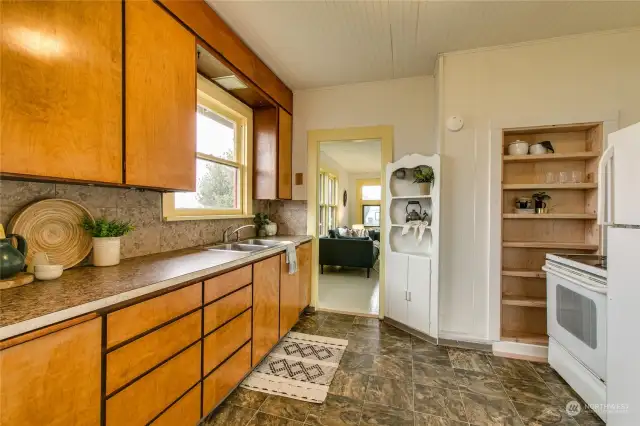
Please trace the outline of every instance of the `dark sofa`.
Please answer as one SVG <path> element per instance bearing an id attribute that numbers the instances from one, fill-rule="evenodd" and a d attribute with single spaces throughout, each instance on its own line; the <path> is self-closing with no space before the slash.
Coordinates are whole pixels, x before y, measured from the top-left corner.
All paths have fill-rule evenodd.
<path id="1" fill-rule="evenodd" d="M 352 267 L 363 268 L 367 268 L 367 279 L 370 275 L 370 269 L 375 263 L 379 255 L 379 249 L 373 245 L 373 241 L 367 237 L 360 238 L 356 237 L 343 237 L 331 238 L 323 237 L 319 239 L 319 263 L 322 274 L 324 265 Z"/>

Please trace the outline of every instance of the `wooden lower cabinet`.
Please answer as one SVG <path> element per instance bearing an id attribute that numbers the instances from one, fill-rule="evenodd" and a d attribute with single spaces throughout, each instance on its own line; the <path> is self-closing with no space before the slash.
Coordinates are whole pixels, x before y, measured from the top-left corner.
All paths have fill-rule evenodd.
<path id="1" fill-rule="evenodd" d="M 253 341 L 252 360 L 252 365 L 256 366 L 260 361 L 277 343 L 279 339 L 280 270 L 280 256 L 275 256 L 253 264 L 253 273 L 254 277 L 253 286 L 253 330 L 252 337 Z"/>
<path id="2" fill-rule="evenodd" d="M 204 374 L 207 374 L 216 367 L 237 349 L 251 339 L 251 310 L 248 310 L 211 334 L 204 339 Z"/>
<path id="3" fill-rule="evenodd" d="M 159 417 L 151 424 L 154 426 L 195 426 L 201 418 L 201 385 L 199 384 L 193 388 Z"/>
<path id="4" fill-rule="evenodd" d="M 100 425 L 100 391 L 101 319 L 95 318 L 80 324 L 71 326 L 0 351 L 0 425 L 5 426 L 19 425 L 24 426 L 52 425 L 57 426 L 80 425 Z"/>
<path id="5" fill-rule="evenodd" d="M 245 376 L 251 369 L 251 344 L 247 343 L 223 364 L 207 377 L 203 380 L 203 414 L 208 413 L 229 394 L 229 393 Z"/>
<path id="6" fill-rule="evenodd" d="M 311 268 L 312 244 L 309 242 L 300 245 L 297 249 L 297 256 L 299 275 L 300 302 L 299 309 L 301 311 L 311 304 Z"/>
<path id="7" fill-rule="evenodd" d="M 226 273 L 208 280 L 204 281 L 204 303 L 208 303 L 232 292 L 252 282 L 252 266 L 248 265 L 234 271 Z"/>
<path id="8" fill-rule="evenodd" d="M 201 326 L 202 312 L 199 310 L 191 314 L 134 341 L 107 354 L 106 359 L 106 395 L 110 394 L 133 379 L 159 364 L 197 340 L 201 338 Z"/>
<path id="9" fill-rule="evenodd" d="M 252 287 L 249 285 L 209 305 L 204 308 L 204 334 L 208 333 L 219 327 L 244 311 L 250 307 L 252 303 Z"/>
<path id="10" fill-rule="evenodd" d="M 287 333 L 299 319 L 300 307 L 299 271 L 294 274 L 289 274 L 289 266 L 286 262 L 286 255 L 281 253 L 280 258 L 280 331 L 279 336 L 282 337 Z"/>
<path id="11" fill-rule="evenodd" d="M 161 412 L 191 387 L 199 381 L 201 372 L 201 343 L 199 342 L 141 378 L 113 396 L 106 401 L 106 426 L 118 426 L 125 425 L 130 426 L 145 425 Z"/>
<path id="12" fill-rule="evenodd" d="M 107 319 L 107 347 L 109 348 L 124 341 L 171 320 L 172 319 L 199 307 L 202 305 L 202 284 L 198 283 L 151 299 L 108 314 Z"/>

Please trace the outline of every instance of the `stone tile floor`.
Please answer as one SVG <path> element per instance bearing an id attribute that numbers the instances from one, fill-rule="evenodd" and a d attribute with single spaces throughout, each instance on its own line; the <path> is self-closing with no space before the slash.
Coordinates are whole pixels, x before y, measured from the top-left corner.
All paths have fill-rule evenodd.
<path id="1" fill-rule="evenodd" d="M 604 424 L 594 413 L 584 411 L 572 418 L 565 411 L 566 403 L 578 398 L 571 389 L 548 365 L 496 357 L 484 352 L 436 346 L 374 319 L 333 313 L 318 312 L 303 317 L 294 327 L 294 331 L 348 339 L 349 344 L 331 385 L 328 397 L 323 404 L 315 404 L 261 393 L 238 388 L 205 422 L 204 426 L 234 425 L 278 426 L 389 425 L 425 426 L 497 425 L 553 425 L 592 426 Z"/>

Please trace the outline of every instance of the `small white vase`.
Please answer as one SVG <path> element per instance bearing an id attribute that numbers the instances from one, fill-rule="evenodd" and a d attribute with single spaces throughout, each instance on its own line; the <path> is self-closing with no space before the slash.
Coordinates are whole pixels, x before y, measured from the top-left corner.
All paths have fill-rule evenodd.
<path id="1" fill-rule="evenodd" d="M 269 236 L 275 236 L 277 233 L 277 224 L 274 222 L 268 223 L 270 224 L 265 225 L 266 235 Z"/>
<path id="2" fill-rule="evenodd" d="M 120 264 L 120 237 L 107 237 L 99 238 L 93 237 L 93 264 L 96 266 L 110 266 Z"/>

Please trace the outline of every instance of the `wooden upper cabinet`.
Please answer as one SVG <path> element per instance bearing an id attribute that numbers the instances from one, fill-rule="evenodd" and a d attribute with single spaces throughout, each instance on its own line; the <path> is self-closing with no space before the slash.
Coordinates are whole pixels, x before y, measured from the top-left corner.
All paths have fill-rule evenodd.
<path id="1" fill-rule="evenodd" d="M 59 426 L 78 425 L 100 425 L 101 347 L 101 319 L 95 318 L 82 323 L 63 328 L 65 324 L 53 326 L 57 331 L 46 334 L 47 330 L 34 332 L 33 339 L 0 351 L 0 425 L 36 426 L 45 425 Z"/>
<path id="2" fill-rule="evenodd" d="M 272 108 L 254 109 L 254 199 L 292 199 L 292 116 L 281 108 L 270 107 Z"/>
<path id="3" fill-rule="evenodd" d="M 279 110 L 278 135 L 278 199 L 292 199 L 292 116 L 281 107 Z"/>
<path id="4" fill-rule="evenodd" d="M 0 136 L 0 172 L 39 177 L 113 183 L 122 183 L 122 20 L 120 3 L 110 1 L 96 2 L 29 1 L 3 0 L 0 4 L 1 37 Z"/>
<path id="5" fill-rule="evenodd" d="M 160 6 L 150 0 L 126 0 L 125 8 L 125 183 L 131 185 L 176 190 L 194 191 L 196 186 L 195 154 L 196 144 L 196 44 L 194 36 Z"/>

